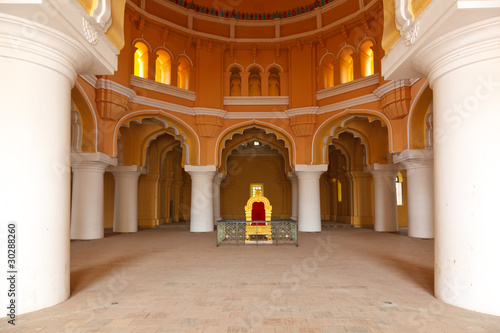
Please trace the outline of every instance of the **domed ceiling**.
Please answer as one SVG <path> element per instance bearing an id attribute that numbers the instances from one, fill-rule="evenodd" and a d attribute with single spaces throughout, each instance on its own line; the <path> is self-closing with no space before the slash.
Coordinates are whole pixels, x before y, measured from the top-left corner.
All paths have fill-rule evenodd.
<path id="1" fill-rule="evenodd" d="M 238 0 L 221 0 L 217 1 L 209 0 L 194 0 L 192 1 L 188 0 L 187 3 L 193 2 L 198 5 L 211 8 L 227 10 L 231 11 L 234 10 L 237 12 L 262 13 L 281 11 L 281 12 L 299 8 L 308 5 L 314 6 L 315 0 Z M 319 0 L 317 4 L 318 6 L 321 2 Z"/>
<path id="2" fill-rule="evenodd" d="M 313 11 L 318 8 L 333 2 L 335 0 L 315 0 L 309 1 L 305 0 L 273 1 L 255 0 L 251 1 L 245 0 L 154 0 L 157 1 L 169 2 L 177 5 L 200 13 L 219 17 L 240 19 L 243 20 L 272 20 L 278 18 L 285 18 L 295 16 Z"/>

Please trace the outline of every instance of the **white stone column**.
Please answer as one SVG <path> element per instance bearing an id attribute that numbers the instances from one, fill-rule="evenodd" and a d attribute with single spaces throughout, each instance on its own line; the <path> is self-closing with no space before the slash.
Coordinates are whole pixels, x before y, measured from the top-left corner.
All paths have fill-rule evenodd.
<path id="1" fill-rule="evenodd" d="M 115 184 L 114 210 L 113 231 L 127 233 L 138 231 L 138 181 L 141 174 L 143 174 L 143 168 L 135 165 L 131 166 L 122 166 L 110 167 L 106 170 L 114 174 Z"/>
<path id="2" fill-rule="evenodd" d="M 24 5 L 22 0 L 14 4 L 0 4 L 0 149 L 3 161 L 0 165 L 0 220 L 1 234 L 6 235 L 8 222 L 17 223 L 17 275 L 16 311 L 17 315 L 53 306 L 67 299 L 70 294 L 69 274 L 70 242 L 70 198 L 71 90 L 78 74 L 112 74 L 116 66 L 98 68 L 102 60 L 116 63 L 116 51 L 108 54 L 111 58 L 99 52 L 115 47 L 101 43 L 99 50 L 85 39 L 82 27 L 82 17 L 88 16 L 80 9 L 75 8 L 75 3 L 48 0 Z M 7 280 L 2 278 L 0 284 L 0 304 L 7 305 Z M 6 261 L 0 264 L 1 272 L 7 272 Z M 96 37 L 107 38 L 101 33 L 96 31 Z M 6 310 L 0 317 L 6 316 Z"/>
<path id="3" fill-rule="evenodd" d="M 320 165 L 295 165 L 294 172 L 298 180 L 298 230 L 305 232 L 321 232 L 321 218 L 320 195 L 320 188 L 319 179 L 322 173 L 328 170 L 328 164 L 322 164 Z"/>
<path id="4" fill-rule="evenodd" d="M 221 214 L 220 203 L 220 185 L 222 180 L 224 179 L 225 175 L 221 173 L 216 173 L 213 179 L 213 196 L 214 224 L 215 226 L 216 221 L 222 220 Z"/>
<path id="5" fill-rule="evenodd" d="M 433 1 L 418 18 L 419 23 L 418 32 L 405 45 L 404 41 L 398 41 L 384 59 L 383 70 L 386 79 L 418 77 L 427 77 L 433 92 L 434 170 L 435 269 L 434 291 L 437 298 L 449 304 L 476 311 L 500 316 L 500 267 L 498 263 L 500 229 L 498 203 L 500 180 L 497 176 L 500 156 L 495 150 L 500 140 L 498 125 L 500 121 L 500 26 L 499 5 L 481 1 L 468 2 L 466 7 L 460 2 L 448 1 Z"/>
<path id="6" fill-rule="evenodd" d="M 293 220 L 297 221 L 298 219 L 298 181 L 297 176 L 292 172 L 288 172 L 288 176 L 291 182 L 292 188 L 292 203 L 291 207 L 292 209 L 291 216 L 291 220 Z"/>
<path id="7" fill-rule="evenodd" d="M 407 186 L 408 208 L 408 235 L 411 237 L 424 238 L 434 238 L 434 182 L 433 159 L 433 150 L 405 150 L 393 156 L 394 163 L 400 163 L 407 171 Z"/>
<path id="8" fill-rule="evenodd" d="M 116 158 L 112 158 L 105 154 L 101 153 L 71 153 L 71 165 L 73 173 L 71 212 L 71 239 L 77 239 L 84 240 L 104 238 L 104 172 L 109 165 L 116 165 L 117 161 Z"/>
<path id="9" fill-rule="evenodd" d="M 185 171 L 189 173 L 192 179 L 191 211 L 190 232 L 210 232 L 214 230 L 213 197 L 213 180 L 215 173 L 217 170 L 216 166 L 199 166 L 185 165 Z"/>
<path id="10" fill-rule="evenodd" d="M 376 163 L 367 167 L 363 171 L 371 173 L 373 178 L 374 208 L 374 230 L 378 232 L 391 232 L 398 231 L 397 207 L 396 184 L 395 178 L 398 171 L 397 166 Z"/>

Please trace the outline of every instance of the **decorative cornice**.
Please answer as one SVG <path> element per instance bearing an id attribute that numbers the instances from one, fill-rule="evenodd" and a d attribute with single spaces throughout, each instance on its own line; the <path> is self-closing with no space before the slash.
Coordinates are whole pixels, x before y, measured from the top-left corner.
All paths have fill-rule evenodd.
<path id="1" fill-rule="evenodd" d="M 194 110 L 195 115 L 207 115 L 220 117 L 224 118 L 227 113 L 227 111 L 218 109 L 205 108 L 201 107 L 196 107 L 192 109 Z"/>
<path id="2" fill-rule="evenodd" d="M 203 114 L 217 116 L 227 119 L 288 119 L 294 116 L 301 115 L 322 114 L 368 103 L 380 100 L 373 94 L 369 94 L 344 101 L 320 107 L 314 106 L 294 109 L 290 109 L 285 111 L 269 112 L 230 112 L 220 109 L 198 108 L 192 108 L 141 96 L 135 96 L 130 102 L 166 110 L 194 116 L 198 114 Z"/>
<path id="3" fill-rule="evenodd" d="M 428 149 L 422 150 L 407 149 L 403 151 L 392 155 L 394 163 L 399 163 L 403 165 L 407 169 L 423 168 L 428 167 L 433 167 L 433 150 Z"/>
<path id="4" fill-rule="evenodd" d="M 135 99 L 136 95 L 135 91 L 131 89 L 117 83 L 111 80 L 105 79 L 98 79 L 95 85 L 96 90 L 97 89 L 105 89 L 113 91 L 117 93 L 125 96 L 130 100 Z"/>
<path id="5" fill-rule="evenodd" d="M 289 119 L 289 116 L 284 112 L 227 112 L 224 118 L 227 119 Z"/>
<path id="6" fill-rule="evenodd" d="M 329 88 L 321 90 L 316 93 L 316 99 L 319 100 L 342 94 L 373 85 L 380 84 L 380 77 L 378 73 L 362 78 Z"/>
<path id="7" fill-rule="evenodd" d="M 379 98 L 379 100 L 383 96 L 391 91 L 395 90 L 402 87 L 407 87 L 411 86 L 417 82 L 421 78 L 416 78 L 412 79 L 398 80 L 393 80 L 379 87 L 373 91 L 373 94 Z"/>
<path id="8" fill-rule="evenodd" d="M 319 107 L 315 106 L 311 107 L 306 107 L 300 108 L 290 109 L 284 112 L 289 116 L 287 117 L 291 117 L 301 115 L 316 115 L 318 111 Z"/>
<path id="9" fill-rule="evenodd" d="M 81 78 L 87 82 L 93 87 L 95 88 L 98 80 L 94 75 L 80 75 Z"/>
<path id="10" fill-rule="evenodd" d="M 230 97 L 224 97 L 224 105 L 289 105 L 289 96 L 257 96 L 253 97 L 245 96 L 232 96 Z"/>
<path id="11" fill-rule="evenodd" d="M 146 89 L 172 96 L 185 99 L 192 101 L 196 101 L 196 93 L 192 91 L 183 89 L 170 85 L 139 77 L 132 75 L 131 78 L 131 85 L 137 87 Z"/>
<path id="12" fill-rule="evenodd" d="M 172 29 L 181 35 L 186 35 L 206 40 L 211 40 L 226 43 L 236 43 L 245 47 L 254 45 L 254 43 L 260 43 L 258 48 L 266 48 L 266 45 L 261 43 L 269 43 L 268 48 L 275 48 L 276 43 L 281 43 L 281 47 L 285 47 L 295 45 L 294 40 L 298 38 L 305 42 L 310 42 L 317 41 L 320 35 L 324 38 L 331 34 L 336 34 L 341 32 L 340 26 L 342 25 L 346 28 L 357 26 L 371 17 L 374 17 L 370 10 L 377 10 L 381 9 L 381 1 L 377 0 L 372 0 L 362 8 L 351 14 L 343 17 L 336 21 L 316 29 L 292 35 L 284 36 L 277 36 L 270 38 L 236 38 L 217 35 L 200 31 L 196 31 L 191 28 L 182 26 L 156 16 L 142 9 L 131 1 L 127 0 L 127 4 L 131 11 L 135 11 L 139 13 L 142 19 L 153 21 L 151 25 L 154 26 L 162 25 Z M 250 25 L 255 26 L 275 26 L 275 20 L 251 21 L 237 21 L 233 19 L 224 19 L 201 14 L 193 12 L 190 17 L 220 24 L 225 23 L 230 26 Z M 323 13 L 324 9 L 320 8 L 313 12 L 279 21 L 281 26 L 299 21 L 313 17 Z M 332 8 L 342 4 L 348 0 L 341 0 L 331 3 Z M 185 13 L 185 9 L 177 6 L 172 6 L 171 8 L 177 8 Z M 159 4 L 162 2 L 154 0 Z"/>
<path id="13" fill-rule="evenodd" d="M 161 101 L 154 99 L 146 97 L 140 96 L 136 96 L 129 102 L 145 105 L 162 109 L 181 113 L 194 116 L 195 114 L 193 108 L 179 105 L 172 103 Z"/>
<path id="14" fill-rule="evenodd" d="M 367 94 L 369 95 L 366 95 L 347 100 L 340 102 L 327 105 L 320 107 L 319 106 L 318 114 L 321 114 L 344 109 L 355 106 L 368 103 L 373 102 L 379 101 L 379 99 L 376 95 L 372 94 Z"/>
<path id="15" fill-rule="evenodd" d="M 375 163 L 364 167 L 363 171 L 367 173 L 371 173 L 373 177 L 382 176 L 390 176 L 394 175 L 401 169 L 400 165 L 396 164 L 383 164 Z"/>

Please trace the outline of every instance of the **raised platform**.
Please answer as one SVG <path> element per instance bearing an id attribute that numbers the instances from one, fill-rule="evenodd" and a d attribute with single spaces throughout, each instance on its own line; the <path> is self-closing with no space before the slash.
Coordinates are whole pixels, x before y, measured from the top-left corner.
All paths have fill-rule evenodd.
<path id="1" fill-rule="evenodd" d="M 216 230 L 216 246 L 223 244 L 235 245 L 254 244 L 268 244 L 281 245 L 285 244 L 298 246 L 298 242 L 297 221 L 286 219 L 276 219 L 269 221 L 251 221 L 233 219 L 229 220 L 223 220 L 217 221 Z M 257 235 L 251 235 L 248 241 L 246 230 L 247 224 L 254 224 L 258 231 L 259 224 L 271 223 L 272 240 L 269 240 L 261 235 L 257 231 Z"/>

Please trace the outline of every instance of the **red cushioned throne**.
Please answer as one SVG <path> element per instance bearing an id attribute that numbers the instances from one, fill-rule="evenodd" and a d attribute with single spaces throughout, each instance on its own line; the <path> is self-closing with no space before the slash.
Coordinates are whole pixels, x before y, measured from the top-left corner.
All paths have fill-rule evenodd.
<path id="1" fill-rule="evenodd" d="M 254 235 L 255 236 L 263 235 L 266 236 L 267 240 L 272 240 L 272 234 L 271 223 L 266 223 L 267 221 L 271 221 L 272 206 L 267 198 L 263 196 L 260 190 L 257 190 L 254 196 L 249 199 L 245 207 L 246 221 L 257 221 L 255 222 L 247 222 L 246 227 L 246 240 L 250 240 L 250 236 Z M 259 222 L 264 221 L 266 222 Z"/>

